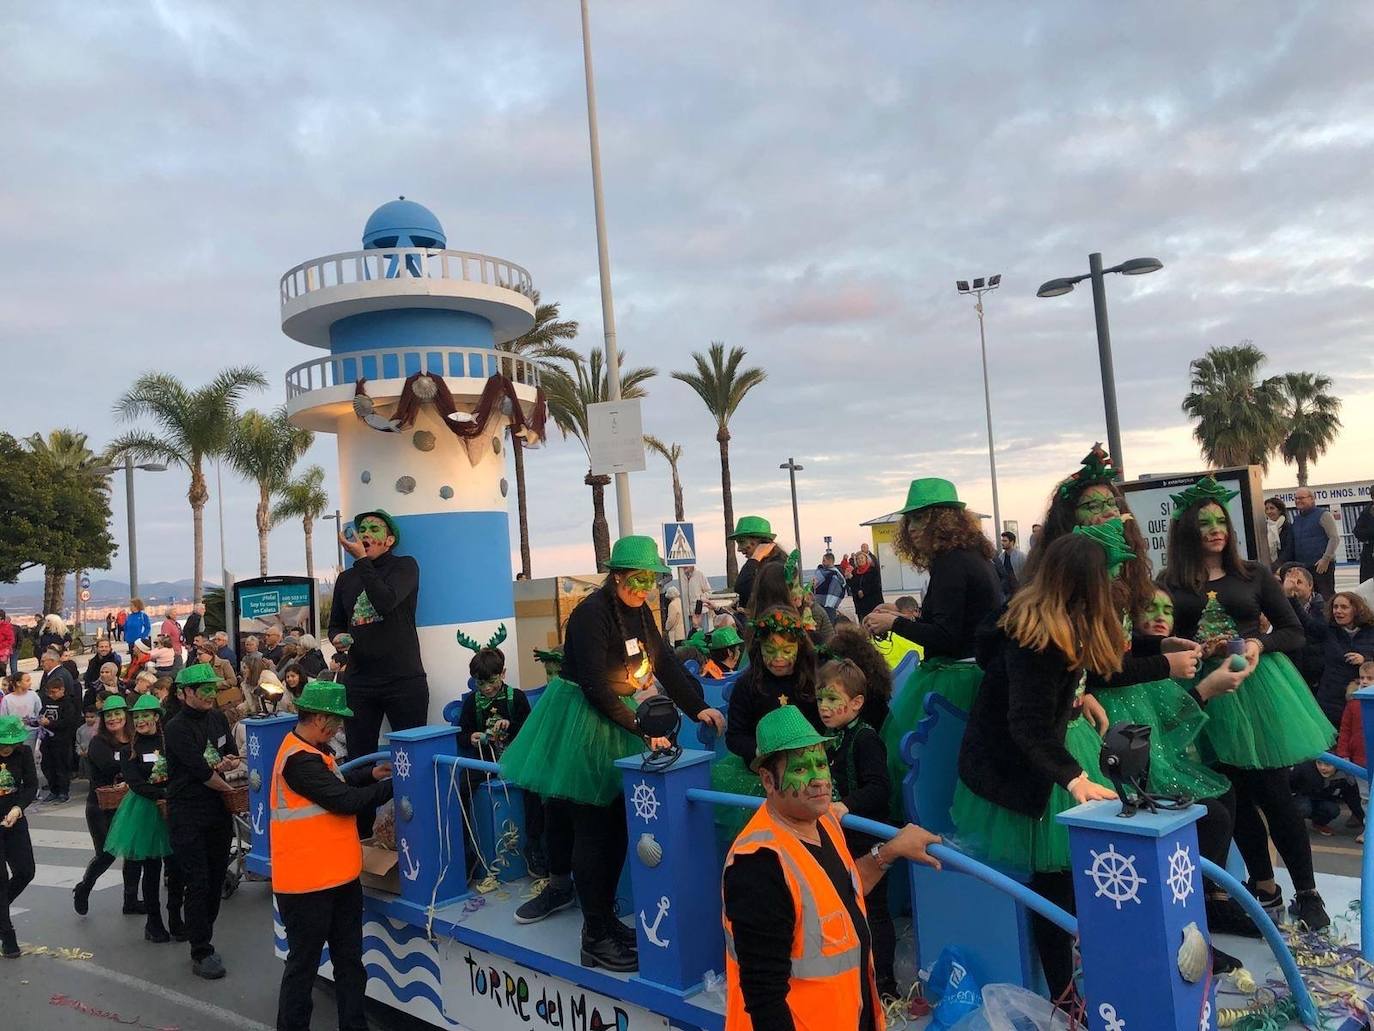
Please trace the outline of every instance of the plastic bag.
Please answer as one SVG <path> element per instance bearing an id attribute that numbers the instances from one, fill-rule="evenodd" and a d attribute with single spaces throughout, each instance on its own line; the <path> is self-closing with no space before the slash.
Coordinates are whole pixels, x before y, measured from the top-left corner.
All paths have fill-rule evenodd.
<path id="1" fill-rule="evenodd" d="M 1054 1009 L 1049 1001 L 1038 995 L 1011 984 L 994 984 L 985 987 L 982 992 L 983 1008 L 959 1020 L 949 1031 L 1071 1031 L 1072 1026 L 1066 1014 Z"/>
<path id="2" fill-rule="evenodd" d="M 981 984 L 971 972 L 966 959 L 959 949 L 951 947 L 943 950 L 932 967 L 926 997 L 937 999 L 933 1012 L 930 1027 L 933 1031 L 947 1031 L 963 1018 L 977 1011 L 981 1004 Z"/>

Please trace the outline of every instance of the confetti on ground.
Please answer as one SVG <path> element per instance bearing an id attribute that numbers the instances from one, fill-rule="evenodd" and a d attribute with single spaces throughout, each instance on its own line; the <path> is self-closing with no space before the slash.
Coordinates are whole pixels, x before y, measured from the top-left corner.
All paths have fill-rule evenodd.
<path id="1" fill-rule="evenodd" d="M 126 1018 L 116 1013 L 91 1006 L 79 1000 L 60 994 L 55 994 L 50 997 L 50 1005 L 71 1008 L 86 1015 L 115 1022 L 119 1024 L 149 1029 L 149 1031 L 181 1031 L 177 1026 L 164 1026 L 144 1024 L 139 1018 Z"/>
<path id="2" fill-rule="evenodd" d="M 76 947 L 55 947 L 23 943 L 21 947 L 21 954 L 28 956 L 42 956 L 69 961 L 85 961 L 93 958 L 93 953 Z"/>

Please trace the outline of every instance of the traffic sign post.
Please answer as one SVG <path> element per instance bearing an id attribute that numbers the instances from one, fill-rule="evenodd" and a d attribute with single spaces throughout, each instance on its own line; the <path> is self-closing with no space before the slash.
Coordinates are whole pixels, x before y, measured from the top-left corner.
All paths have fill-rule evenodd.
<path id="1" fill-rule="evenodd" d="M 680 605 L 682 609 L 684 636 L 688 636 L 687 627 L 692 623 L 692 616 L 687 610 L 687 602 L 681 570 L 684 566 L 696 565 L 695 533 L 693 522 L 664 522 L 662 526 L 662 548 L 666 563 L 669 567 L 678 570 L 677 575 Z"/>

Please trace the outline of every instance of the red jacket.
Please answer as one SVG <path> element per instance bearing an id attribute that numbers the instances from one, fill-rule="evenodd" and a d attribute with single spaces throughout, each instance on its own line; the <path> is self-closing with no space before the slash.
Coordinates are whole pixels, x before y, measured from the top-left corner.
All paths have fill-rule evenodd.
<path id="1" fill-rule="evenodd" d="M 0 622 L 0 660 L 7 660 L 9 656 L 15 647 L 15 629 L 13 623 L 6 619 Z"/>
<path id="2" fill-rule="evenodd" d="M 1360 702 L 1352 699 L 1346 702 L 1342 715 L 1337 743 L 1333 753 L 1359 766 L 1366 767 L 1366 749 Z"/>

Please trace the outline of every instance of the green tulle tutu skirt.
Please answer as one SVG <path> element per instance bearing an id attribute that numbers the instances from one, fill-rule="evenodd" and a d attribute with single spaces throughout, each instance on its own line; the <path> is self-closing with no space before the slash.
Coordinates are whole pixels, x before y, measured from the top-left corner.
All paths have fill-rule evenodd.
<path id="1" fill-rule="evenodd" d="M 645 741 L 604 716 L 587 701 L 579 686 L 558 676 L 550 680 L 536 707 L 500 759 L 502 777 L 528 791 L 544 796 L 599 806 L 608 805 L 623 793 L 622 775 L 614 761 L 645 751 Z M 638 706 L 632 697 L 622 699 L 632 710 Z"/>
<path id="2" fill-rule="evenodd" d="M 713 790 L 762 798 L 765 794 L 759 775 L 750 770 L 741 757 L 733 753 L 728 754 L 713 761 L 711 768 L 711 786 Z M 753 811 L 731 806 L 716 805 L 714 819 L 719 840 L 727 846 L 733 842 L 745 825 L 753 815 Z"/>
<path id="3" fill-rule="evenodd" d="M 1182 686 L 1171 678 L 1120 688 L 1105 689 L 1094 695 L 1105 710 L 1111 723 L 1135 723 L 1151 727 L 1150 766 L 1147 787 L 1152 794 L 1185 795 L 1195 800 L 1218 797 L 1228 790 L 1230 783 L 1225 776 L 1202 764 L 1197 742 L 1209 718 Z"/>
<path id="4" fill-rule="evenodd" d="M 114 856 L 129 860 L 143 860 L 168 856 L 172 852 L 166 821 L 161 814 L 155 801 L 130 790 L 121 802 L 112 819 L 104 844 L 104 851 Z"/>
<path id="5" fill-rule="evenodd" d="M 984 672 L 972 661 L 953 660 L 937 656 L 931 656 L 922 661 L 910 675 L 900 694 L 891 701 L 888 715 L 881 728 L 881 735 L 886 749 L 893 788 L 893 814 L 900 817 L 899 824 L 906 822 L 902 816 L 901 789 L 908 767 L 900 752 L 900 743 L 903 736 L 914 729 L 925 716 L 925 698 L 931 694 L 938 694 L 965 713 L 970 711 Z"/>
<path id="6" fill-rule="evenodd" d="M 957 833 L 956 845 L 968 853 L 996 866 L 1019 871 L 1048 872 L 1067 870 L 1070 865 L 1068 830 L 1054 816 L 1077 805 L 1070 793 L 1058 784 L 1053 787 L 1043 814 L 1038 819 L 1004 808 L 977 795 L 960 780 L 956 785 L 951 814 Z M 1070 722 L 1063 743 L 1092 780 L 1106 787 L 1112 786 L 1100 769 L 1101 739 L 1089 723 L 1081 717 Z"/>
<path id="7" fill-rule="evenodd" d="M 1306 761 L 1331 748 L 1337 734 L 1318 705 L 1305 681 L 1285 655 L 1264 653 L 1257 666 L 1235 692 L 1211 699 L 1206 708 L 1207 721 L 1200 740 L 1202 758 L 1246 769 L 1278 769 Z M 1208 661 L 1198 675 L 1199 680 L 1218 666 L 1218 661 Z"/>

